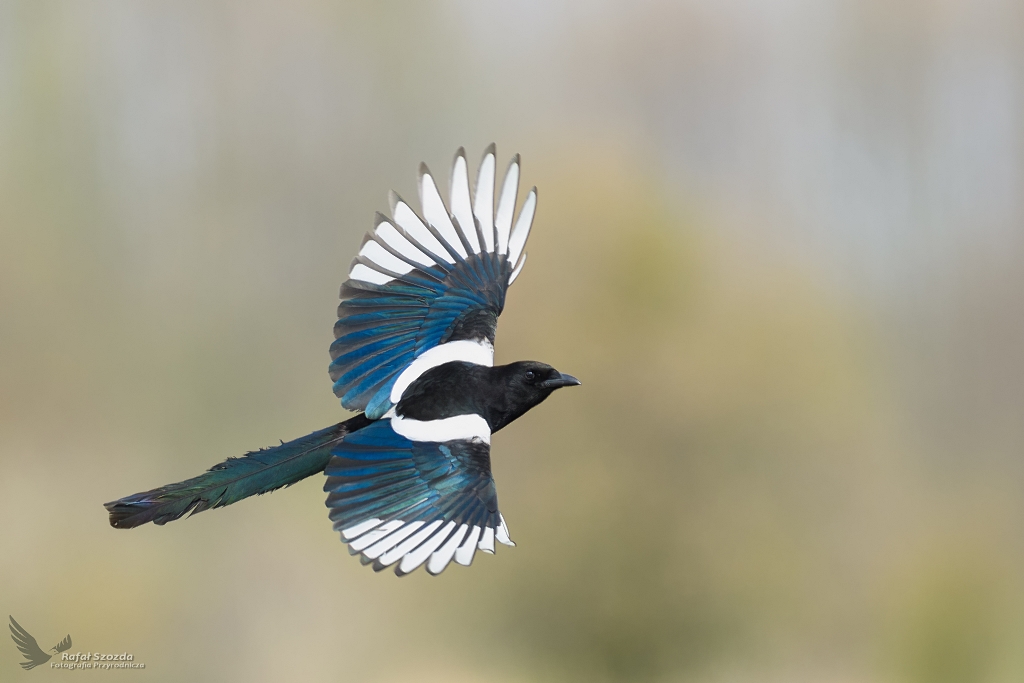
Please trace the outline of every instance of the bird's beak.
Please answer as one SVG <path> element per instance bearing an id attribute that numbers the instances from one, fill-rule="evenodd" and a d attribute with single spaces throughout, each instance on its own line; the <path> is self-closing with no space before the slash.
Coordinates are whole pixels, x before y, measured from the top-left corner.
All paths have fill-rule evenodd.
<path id="1" fill-rule="evenodd" d="M 570 386 L 577 386 L 583 384 L 576 377 L 566 374 L 560 373 L 559 377 L 547 380 L 539 384 L 540 387 L 555 389 Z"/>

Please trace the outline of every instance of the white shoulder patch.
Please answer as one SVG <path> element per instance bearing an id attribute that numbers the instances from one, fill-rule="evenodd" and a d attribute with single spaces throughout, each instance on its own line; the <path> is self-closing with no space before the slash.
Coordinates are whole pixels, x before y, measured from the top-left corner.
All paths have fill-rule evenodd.
<path id="1" fill-rule="evenodd" d="M 491 433 L 487 421 L 479 415 L 473 414 L 465 414 L 452 417 L 434 420 L 421 421 L 404 418 L 396 415 L 391 418 L 391 426 L 394 432 L 412 441 L 445 443 L 449 441 L 478 439 L 489 444 Z"/>
<path id="2" fill-rule="evenodd" d="M 487 341 L 461 340 L 439 345 L 429 349 L 416 358 L 396 379 L 390 395 L 390 401 L 395 404 L 399 402 L 406 389 L 427 370 L 452 361 L 462 361 L 485 366 L 493 366 L 494 347 Z"/>

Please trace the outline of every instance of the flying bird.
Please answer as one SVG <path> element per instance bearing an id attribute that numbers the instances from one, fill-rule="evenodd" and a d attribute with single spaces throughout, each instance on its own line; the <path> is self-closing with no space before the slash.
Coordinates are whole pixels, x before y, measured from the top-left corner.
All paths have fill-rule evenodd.
<path id="1" fill-rule="evenodd" d="M 541 402 L 558 388 L 579 385 L 580 381 L 541 362 L 525 361 L 493 366 L 495 331 L 508 288 L 520 274 L 526 259 L 525 246 L 536 210 L 537 188 L 532 189 L 515 217 L 521 162 L 514 156 L 499 188 L 495 186 L 495 149 L 492 143 L 483 156 L 472 190 L 464 149 L 455 154 L 448 205 L 443 201 L 433 175 L 423 163 L 419 170 L 420 215 L 396 193 L 390 193 L 391 218 L 377 213 L 373 231 L 366 235 L 341 290 L 329 373 L 342 407 L 361 413 L 343 422 L 292 441 L 222 462 L 200 476 L 105 504 L 113 528 L 133 528 L 151 521 L 157 525 L 283 487 L 324 471 L 329 516 L 350 552 L 377 571 L 392 566 L 400 577 L 423 565 L 434 576 L 453 562 L 469 566 L 477 550 L 494 553 L 496 542 L 514 546 L 498 505 L 490 458 L 491 436 Z"/>
<path id="2" fill-rule="evenodd" d="M 38 645 L 36 639 L 14 620 L 13 616 L 9 615 L 10 622 L 9 626 L 14 642 L 27 661 L 19 663 L 23 669 L 28 670 L 45 663 L 51 659 L 52 655 L 45 653 Z M 50 650 L 56 654 L 68 650 L 72 644 L 71 635 L 66 635 L 64 639 Z"/>

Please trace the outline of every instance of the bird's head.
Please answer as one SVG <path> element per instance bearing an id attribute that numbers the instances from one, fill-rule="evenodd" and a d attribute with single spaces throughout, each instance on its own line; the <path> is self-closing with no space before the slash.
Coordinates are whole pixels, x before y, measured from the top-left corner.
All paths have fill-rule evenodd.
<path id="1" fill-rule="evenodd" d="M 534 361 L 520 361 L 495 368 L 500 374 L 501 382 L 504 386 L 506 404 L 504 413 L 492 430 L 496 431 L 523 414 L 546 399 L 555 389 L 582 384 L 577 378 L 560 372 L 549 365 Z"/>

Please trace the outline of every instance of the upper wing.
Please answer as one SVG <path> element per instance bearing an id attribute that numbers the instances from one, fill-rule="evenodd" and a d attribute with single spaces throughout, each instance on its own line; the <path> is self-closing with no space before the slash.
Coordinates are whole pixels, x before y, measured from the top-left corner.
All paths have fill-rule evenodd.
<path id="1" fill-rule="evenodd" d="M 58 653 L 63 652 L 69 649 L 72 645 L 71 635 L 67 634 L 64 639 L 57 644 L 54 648 Z"/>
<path id="2" fill-rule="evenodd" d="M 13 619 L 13 616 L 9 616 L 10 622 L 9 627 L 11 631 L 13 639 L 18 649 L 28 661 L 20 663 L 22 667 L 27 670 L 44 663 L 52 657 L 43 651 L 39 647 L 35 638 L 31 635 Z"/>
<path id="3" fill-rule="evenodd" d="M 421 165 L 418 185 L 423 213 L 423 219 L 398 196 L 391 193 L 392 220 L 378 213 L 374 232 L 368 233 L 342 288 L 330 368 L 334 391 L 345 408 L 365 411 L 370 420 L 382 417 L 399 400 L 404 389 L 426 369 L 455 359 L 491 366 L 496 322 L 503 308 L 506 290 L 525 264 L 524 248 L 536 209 L 536 187 L 531 190 L 513 227 L 512 223 L 518 189 L 520 159 L 514 157 L 505 176 L 494 211 L 495 150 L 492 143 L 482 159 L 472 203 L 464 150 L 460 148 L 455 157 L 451 182 L 450 210 L 442 200 L 433 177 L 425 165 Z"/>
<path id="4" fill-rule="evenodd" d="M 438 574 L 453 560 L 469 566 L 477 549 L 493 553 L 495 540 L 513 546 L 499 509 L 490 467 L 489 444 L 482 438 L 419 442 L 395 432 L 396 427 L 411 437 L 422 438 L 415 429 L 427 425 L 435 431 L 440 421 L 461 430 L 476 417 L 486 431 L 486 423 L 477 416 L 466 415 L 430 423 L 402 424 L 401 419 L 383 419 L 349 435 L 331 451 L 334 455 L 325 471 L 328 476 L 324 489 L 330 494 L 327 500 L 331 519 L 352 554 L 360 554 L 365 565 L 372 561 L 377 572 L 399 561 L 395 574 L 405 575 L 425 563 L 428 573 Z"/>

